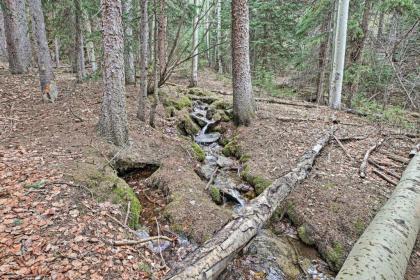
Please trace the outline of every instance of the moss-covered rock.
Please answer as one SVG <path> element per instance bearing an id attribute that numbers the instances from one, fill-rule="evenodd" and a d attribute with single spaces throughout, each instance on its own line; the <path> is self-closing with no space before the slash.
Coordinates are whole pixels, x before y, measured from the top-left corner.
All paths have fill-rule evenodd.
<path id="1" fill-rule="evenodd" d="M 192 145 L 191 146 L 195 154 L 196 158 L 200 161 L 204 161 L 205 159 L 205 153 L 203 149 L 202 150 L 201 146 L 196 143 L 192 143 Z"/>
<path id="2" fill-rule="evenodd" d="M 223 154 L 228 157 L 231 156 L 235 157 L 239 159 L 240 158 L 242 154 L 240 146 L 238 143 L 238 141 L 237 137 L 235 137 L 227 143 L 224 147 L 222 151 Z"/>
<path id="3" fill-rule="evenodd" d="M 216 187 L 215 186 L 211 186 L 210 191 L 210 195 L 212 199 L 216 204 L 221 205 L 223 201 L 222 202 L 222 198 L 220 190 Z"/>
<path id="4" fill-rule="evenodd" d="M 110 201 L 121 206 L 122 212 L 126 211 L 129 203 L 130 202 L 129 226 L 135 230 L 139 224 L 139 219 L 142 209 L 140 202 L 132 189 L 124 180 L 117 176 L 117 172 L 110 167 L 106 167 L 102 170 L 99 169 L 93 164 L 84 163 L 77 166 L 71 176 L 74 181 L 85 186 L 90 189 L 93 195 L 100 201 Z"/>
<path id="5" fill-rule="evenodd" d="M 298 227 L 297 231 L 298 233 L 299 238 L 306 244 L 309 245 L 314 245 L 315 243 L 315 242 L 312 235 L 313 235 L 312 231 L 309 225 L 305 224 L 301 225 L 303 226 Z"/>
<path id="6" fill-rule="evenodd" d="M 256 194 L 257 195 L 261 194 L 267 187 L 271 185 L 272 182 L 270 180 L 266 179 L 261 176 L 251 174 L 250 169 L 248 165 L 245 165 L 245 167 L 241 174 L 242 179 L 249 183 L 249 184 L 253 186 Z"/>
<path id="7" fill-rule="evenodd" d="M 171 107 L 172 107 L 178 110 L 182 110 L 184 108 L 190 107 L 192 106 L 192 102 L 190 98 L 186 95 L 177 93 L 171 94 L 168 93 L 161 97 L 162 103 L 166 108 Z"/>
<path id="8" fill-rule="evenodd" d="M 222 99 L 220 99 L 213 102 L 210 107 L 215 109 L 218 110 L 227 110 L 232 108 L 233 104 Z"/>
<path id="9" fill-rule="evenodd" d="M 190 114 L 185 113 L 180 116 L 180 117 L 177 125 L 180 131 L 185 135 L 193 136 L 197 134 L 200 130 L 199 126 L 195 123 L 189 115 Z"/>
<path id="10" fill-rule="evenodd" d="M 326 260 L 332 270 L 337 271 L 339 271 L 343 264 L 345 260 L 345 253 L 344 246 L 338 242 L 334 242 L 332 247 L 328 248 L 326 252 Z"/>

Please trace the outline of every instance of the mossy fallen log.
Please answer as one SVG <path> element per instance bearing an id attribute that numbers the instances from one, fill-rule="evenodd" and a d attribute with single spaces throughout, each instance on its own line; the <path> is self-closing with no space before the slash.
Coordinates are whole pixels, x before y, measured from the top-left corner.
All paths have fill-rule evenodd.
<path id="1" fill-rule="evenodd" d="M 251 239 L 255 237 L 263 226 L 270 218 L 280 204 L 294 188 L 297 184 L 303 181 L 308 175 L 312 168 L 316 158 L 329 141 L 333 132 L 330 131 L 322 136 L 312 148 L 305 152 L 294 169 L 285 175 L 276 180 L 248 205 L 244 207 L 239 215 L 225 225 L 215 236 L 193 252 L 177 267 L 174 268 L 173 273 L 169 275 L 167 279 L 216 279 L 229 263 L 243 248 Z"/>
<path id="2" fill-rule="evenodd" d="M 362 235 L 352 249 L 344 264 L 335 280 L 346 280 L 355 279 L 359 280 L 382 279 L 403 279 L 409 258 L 416 240 L 420 227 L 420 153 L 417 153 L 408 165 L 391 197 L 380 210 Z"/>

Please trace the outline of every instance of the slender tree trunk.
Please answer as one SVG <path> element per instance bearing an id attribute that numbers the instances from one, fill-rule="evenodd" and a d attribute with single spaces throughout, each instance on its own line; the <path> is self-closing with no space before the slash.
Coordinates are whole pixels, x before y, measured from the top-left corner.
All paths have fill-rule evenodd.
<path id="1" fill-rule="evenodd" d="M 90 17 L 87 13 L 84 13 L 85 30 L 86 30 L 87 35 L 88 39 L 86 43 L 87 55 L 92 68 L 92 73 L 95 73 L 97 70 L 97 65 L 94 44 L 91 37 L 92 37 L 92 25 Z"/>
<path id="2" fill-rule="evenodd" d="M 198 23 L 198 13 L 197 6 L 198 2 L 197 0 L 193 0 L 194 10 L 194 16 L 192 24 L 193 25 L 192 44 L 193 51 L 192 52 L 193 56 L 192 61 L 192 67 L 190 83 L 189 87 L 196 87 L 198 83 L 198 30 L 199 32 Z"/>
<path id="3" fill-rule="evenodd" d="M 154 66 L 154 87 L 153 91 L 154 101 L 151 107 L 149 119 L 149 124 L 151 127 L 155 127 L 155 119 L 156 111 L 159 101 L 159 75 L 160 69 L 159 55 L 160 51 L 159 49 L 161 45 L 155 39 L 154 48 L 154 59 L 155 57 Z M 156 39 L 159 35 L 159 27 L 157 23 L 155 23 L 155 29 L 154 31 Z M 154 0 L 154 5 L 156 10 L 157 5 L 156 0 Z M 157 18 L 156 11 L 155 9 L 155 18 Z"/>
<path id="4" fill-rule="evenodd" d="M 42 96 L 43 100 L 54 102 L 58 94 L 58 90 L 56 84 L 54 80 L 54 76 L 51 58 L 46 34 L 44 18 L 41 0 L 29 0 L 30 6 L 30 11 L 32 18 L 32 26 L 33 32 L 36 38 L 37 51 L 38 59 L 38 66 Z"/>
<path id="5" fill-rule="evenodd" d="M 86 76 L 85 64 L 84 49 L 84 42 L 82 24 L 82 10 L 80 2 L 82 0 L 74 0 L 75 10 L 75 25 L 76 29 L 75 36 L 75 53 L 76 57 L 77 75 L 77 80 L 79 83 L 83 81 Z"/>
<path id="6" fill-rule="evenodd" d="M 98 125 L 99 133 L 109 141 L 118 146 L 122 146 L 128 144 L 128 127 L 126 110 L 125 89 L 124 66 L 124 51 L 121 0 L 101 0 L 102 14 L 103 46 L 104 55 L 103 58 L 103 75 L 104 91 L 100 119 Z"/>
<path id="7" fill-rule="evenodd" d="M 406 268 L 420 228 L 419 208 L 420 204 L 420 153 L 417 153 L 408 165 L 392 195 L 386 203 L 380 210 L 359 239 L 353 247 L 343 266 L 337 276 L 336 280 L 343 280 L 358 279 L 363 280 L 376 279 L 404 279 Z"/>
<path id="8" fill-rule="evenodd" d="M 7 48 L 6 37 L 4 27 L 4 20 L 3 11 L 1 5 L 0 6 L 0 61 L 7 61 Z"/>
<path id="9" fill-rule="evenodd" d="M 355 40 L 351 43 L 350 52 L 350 66 L 360 64 L 366 39 L 368 34 L 368 28 L 370 13 L 372 6 L 372 0 L 366 0 L 364 4 L 364 11 L 362 16 L 361 29 L 363 34 L 361 35 Z M 349 85 L 349 95 L 347 99 L 347 107 L 351 108 L 354 95 L 357 93 L 359 84 L 359 78 L 357 74 L 353 80 Z"/>
<path id="10" fill-rule="evenodd" d="M 135 84 L 135 65 L 134 61 L 133 42 L 133 33 L 131 25 L 133 20 L 133 11 L 132 0 L 126 0 L 122 1 L 123 13 L 125 21 L 124 24 L 124 48 L 125 74 L 125 78 L 126 84 Z"/>
<path id="11" fill-rule="evenodd" d="M 379 16 L 378 29 L 376 38 L 377 42 L 377 46 L 381 46 L 381 42 L 383 37 L 383 33 L 384 19 L 385 12 L 381 11 Z"/>
<path id="12" fill-rule="evenodd" d="M 336 20 L 335 26 L 334 51 L 332 63 L 332 67 L 333 69 L 330 84 L 329 104 L 331 108 L 336 109 L 341 109 L 341 96 L 343 79 L 345 58 L 347 27 L 348 16 L 349 0 L 338 0 L 338 4 Z"/>
<path id="13" fill-rule="evenodd" d="M 234 121 L 236 125 L 249 125 L 254 115 L 254 103 L 252 91 L 249 56 L 249 21 L 248 0 L 232 0 L 232 58 L 233 102 L 233 111 Z"/>
<path id="14" fill-rule="evenodd" d="M 148 6 L 148 0 L 141 0 L 140 5 L 140 58 L 140 87 L 138 108 L 137 112 L 137 116 L 140 120 L 145 121 L 146 116 L 145 112 L 146 104 L 147 93 L 148 83 L 148 51 L 149 43 L 148 41 L 149 37 Z"/>
<path id="15" fill-rule="evenodd" d="M 60 63 L 60 43 L 58 37 L 56 37 L 54 38 L 55 54 L 55 63 L 57 68 L 59 67 Z"/>
<path id="16" fill-rule="evenodd" d="M 210 40 L 210 33 L 211 35 L 210 28 L 210 1 L 204 0 L 206 5 L 205 12 L 206 10 L 205 21 L 205 25 L 206 39 L 205 37 L 206 43 L 206 50 L 207 48 L 206 55 L 207 63 L 208 67 L 211 67 L 211 59 Z"/>
<path id="17" fill-rule="evenodd" d="M 222 60 L 220 47 L 221 41 L 221 15 L 222 1 L 220 0 L 215 0 L 217 1 L 216 10 L 216 19 L 217 23 L 216 30 L 216 50 L 215 48 L 216 55 L 216 59 L 217 69 L 220 74 L 224 73 L 223 72 Z"/>
<path id="18" fill-rule="evenodd" d="M 327 37 L 320 43 L 319 52 L 318 64 L 317 87 L 317 103 L 319 104 L 323 103 L 324 93 L 324 80 L 326 69 L 327 62 L 327 57 L 329 52 L 329 48 L 331 35 L 331 31 L 332 13 L 330 12 L 321 27 L 322 32 L 325 32 Z"/>
<path id="19" fill-rule="evenodd" d="M 159 13 L 157 17 L 158 19 L 158 29 L 159 27 L 158 36 L 159 52 L 160 72 L 160 80 L 163 80 L 165 74 L 167 61 L 166 63 L 166 37 L 167 27 L 166 6 L 166 0 L 159 0 Z"/>
<path id="20" fill-rule="evenodd" d="M 5 7 L 4 16 L 4 25 L 6 36 L 9 65 L 9 69 L 12 74 L 28 73 L 31 62 L 30 40 L 29 39 L 28 25 L 26 15 L 25 0 L 4 0 Z"/>
<path id="21" fill-rule="evenodd" d="M 155 31 L 155 24 L 156 22 L 155 13 L 153 13 L 152 18 L 150 22 L 150 26 L 149 31 L 150 29 L 149 36 L 149 60 L 148 60 L 151 64 L 154 60 L 154 51 L 155 34 L 154 29 Z"/>

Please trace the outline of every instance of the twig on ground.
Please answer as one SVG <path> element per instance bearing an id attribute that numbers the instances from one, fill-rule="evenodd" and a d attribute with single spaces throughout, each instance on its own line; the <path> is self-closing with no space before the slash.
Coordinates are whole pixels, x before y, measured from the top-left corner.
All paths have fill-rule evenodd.
<path id="1" fill-rule="evenodd" d="M 143 192 L 144 197 L 150 202 L 157 205 L 161 207 L 164 207 L 164 205 L 160 204 L 160 203 L 152 199 L 146 194 L 145 190 L 141 190 L 141 192 Z"/>
<path id="2" fill-rule="evenodd" d="M 153 236 L 151 237 L 150 237 L 138 240 L 111 240 L 107 241 L 112 245 L 115 246 L 117 246 L 136 245 L 148 242 L 150 241 L 162 239 L 167 240 L 172 242 L 174 240 L 170 238 L 165 236 Z"/>
<path id="3" fill-rule="evenodd" d="M 372 171 L 381 178 L 395 186 L 399 183 L 395 181 L 379 171 L 379 170 L 375 168 L 374 167 Z"/>
<path id="4" fill-rule="evenodd" d="M 339 139 L 334 135 L 333 136 L 335 140 L 342 149 L 347 157 L 352 161 L 354 160 L 347 151 Z"/>
<path id="5" fill-rule="evenodd" d="M 369 157 L 370 154 L 375 150 L 383 143 L 385 139 L 384 138 L 380 140 L 376 143 L 376 144 L 369 148 L 365 154 L 364 158 L 360 167 L 359 174 L 361 178 L 365 178 L 366 177 L 366 173 L 367 161 Z"/>
<path id="6" fill-rule="evenodd" d="M 157 228 L 157 235 L 158 233 L 157 240 L 159 248 L 159 252 L 162 262 L 162 263 L 166 268 L 166 263 L 163 257 L 160 243 L 160 229 L 158 221 L 156 217 L 155 216 L 155 220 Z"/>
<path id="7" fill-rule="evenodd" d="M 369 135 L 364 135 L 366 136 L 353 136 L 338 138 L 341 142 L 352 141 L 356 141 L 363 140 L 369 137 Z"/>
<path id="8" fill-rule="evenodd" d="M 402 157 L 394 154 L 388 153 L 390 152 L 385 152 L 385 154 L 388 158 L 393 160 L 404 164 L 408 164 L 410 160 L 408 158 Z"/>
<path id="9" fill-rule="evenodd" d="M 293 106 L 297 106 L 309 108 L 315 108 L 319 106 L 311 103 L 295 102 L 288 101 L 274 98 L 255 98 L 255 101 L 260 102 L 272 103 L 277 104 L 288 105 Z"/>
<path id="10" fill-rule="evenodd" d="M 127 224 L 128 218 L 130 214 L 131 200 L 129 200 L 127 206 L 126 217 L 125 215 L 124 223 L 125 227 Z"/>
<path id="11" fill-rule="evenodd" d="M 368 159 L 368 163 L 372 165 L 381 171 L 382 171 L 388 174 L 389 175 L 390 175 L 399 180 L 400 180 L 400 176 L 399 176 L 393 172 L 386 169 L 380 165 L 376 162 L 370 159 Z"/>
<path id="12" fill-rule="evenodd" d="M 211 185 L 214 179 L 215 175 L 219 168 L 218 166 L 214 169 L 213 173 L 212 173 L 210 178 L 205 188 L 205 190 L 208 190 L 210 185 Z"/>

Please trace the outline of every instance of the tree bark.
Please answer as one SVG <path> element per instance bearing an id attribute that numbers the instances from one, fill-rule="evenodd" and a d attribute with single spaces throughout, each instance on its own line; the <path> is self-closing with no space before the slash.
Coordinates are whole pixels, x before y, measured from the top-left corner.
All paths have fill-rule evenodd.
<path id="1" fill-rule="evenodd" d="M 164 80 L 165 73 L 167 64 L 166 57 L 166 37 L 167 27 L 166 6 L 166 0 L 159 0 L 159 12 L 157 16 L 158 20 L 158 39 L 157 37 L 158 43 L 159 56 L 160 70 L 160 80 Z"/>
<path id="2" fill-rule="evenodd" d="M 334 50 L 332 64 L 332 72 L 330 84 L 329 104 L 331 108 L 336 109 L 341 109 L 341 98 L 343 78 L 344 71 L 345 57 L 346 44 L 347 26 L 348 16 L 349 0 L 338 0 L 337 17 L 336 15 L 334 46 Z"/>
<path id="3" fill-rule="evenodd" d="M 197 6 L 198 2 L 197 0 L 193 0 L 194 10 L 194 16 L 192 24 L 193 25 L 192 44 L 192 49 L 193 47 L 192 53 L 193 57 L 192 58 L 192 66 L 190 83 L 189 87 L 196 87 L 198 83 L 198 30 L 199 32 L 198 25 L 198 13 Z"/>
<path id="4" fill-rule="evenodd" d="M 77 78 L 77 82 L 81 83 L 84 79 L 86 76 L 85 64 L 84 49 L 84 42 L 82 24 L 82 10 L 80 2 L 82 0 L 74 0 L 75 10 L 75 26 L 76 30 L 75 35 L 75 50 L 76 62 Z"/>
<path id="5" fill-rule="evenodd" d="M 126 84 L 135 84 L 135 71 L 134 54 L 132 44 L 133 46 L 133 33 L 131 25 L 133 20 L 133 5 L 132 0 L 122 1 L 123 14 L 125 19 L 124 24 L 124 50 L 125 72 L 125 78 Z"/>
<path id="6" fill-rule="evenodd" d="M 60 63 L 60 42 L 58 38 L 59 37 L 55 37 L 54 39 L 55 55 L 55 63 L 57 68 L 59 67 Z"/>
<path id="7" fill-rule="evenodd" d="M 30 11 L 32 18 L 32 26 L 33 32 L 36 38 L 37 51 L 38 61 L 38 69 L 40 78 L 40 82 L 42 97 L 45 101 L 49 101 L 54 102 L 57 97 L 58 93 L 57 86 L 55 82 L 51 57 L 47 39 L 44 17 L 42 9 L 42 5 L 41 0 L 29 0 L 30 6 Z"/>
<path id="8" fill-rule="evenodd" d="M 205 30 L 206 34 L 205 35 L 206 43 L 206 47 L 207 51 L 206 52 L 207 66 L 210 67 L 211 67 L 211 57 L 210 38 L 210 33 L 211 35 L 210 28 L 210 15 L 211 11 L 210 6 L 210 1 L 208 1 L 204 0 L 205 6 L 206 6 L 205 11 L 206 11 L 205 20 Z"/>
<path id="9" fill-rule="evenodd" d="M 316 144 L 301 157 L 296 167 L 290 172 L 276 180 L 261 194 L 244 207 L 240 214 L 224 226 L 215 236 L 193 252 L 184 260 L 179 269 L 174 270 L 174 274 L 168 278 L 172 280 L 191 279 L 216 279 L 218 276 L 249 241 L 257 235 L 259 231 L 270 218 L 280 204 L 294 188 L 297 184 L 303 181 L 308 175 L 315 161 L 320 152 L 329 141 L 333 132 L 328 132 L 319 139 Z"/>
<path id="10" fill-rule="evenodd" d="M 149 118 L 149 124 L 151 127 L 155 127 L 155 121 L 156 109 L 158 105 L 159 101 L 159 82 L 160 64 L 159 57 L 160 49 L 159 51 L 160 46 L 159 42 L 155 40 L 154 47 L 154 78 L 153 91 L 154 101 L 151 107 Z M 159 35 L 158 36 L 159 31 L 159 27 L 158 23 L 155 23 L 155 27 L 154 34 L 155 32 L 155 37 L 156 39 Z M 157 5 L 156 0 L 154 0 L 154 2 L 155 10 Z M 155 19 L 158 18 L 156 14 L 156 9 L 155 12 Z"/>
<path id="11" fill-rule="evenodd" d="M 27 19 L 26 17 L 25 0 L 4 0 L 5 7 L 4 16 L 4 25 L 6 36 L 8 55 L 9 69 L 12 74 L 18 74 L 27 73 L 31 64 L 31 53 Z"/>
<path id="12" fill-rule="evenodd" d="M 84 15 L 85 29 L 88 37 L 88 41 L 86 42 L 86 46 L 88 59 L 91 65 L 92 71 L 94 74 L 97 70 L 97 65 L 94 44 L 91 37 L 92 35 L 92 25 L 90 17 L 87 13 L 84 13 Z"/>
<path id="13" fill-rule="evenodd" d="M 98 125 L 99 133 L 109 141 L 118 146 L 122 146 L 128 144 L 128 127 L 126 111 L 125 89 L 124 68 L 124 49 L 123 38 L 122 11 L 121 0 L 101 0 L 102 12 L 102 20 L 103 40 L 104 60 L 103 75 L 104 91 L 100 119 Z"/>
<path id="14" fill-rule="evenodd" d="M 148 43 L 149 35 L 148 8 L 148 0 L 141 0 L 140 7 L 140 53 L 140 82 L 139 101 L 138 105 L 137 116 L 140 120 L 145 121 L 146 116 L 145 112 L 146 104 L 147 93 L 148 83 L 148 60 L 149 56 L 148 52 L 149 42 Z"/>
<path id="15" fill-rule="evenodd" d="M 350 56 L 350 65 L 348 66 L 356 65 L 360 64 L 362 57 L 363 51 L 368 33 L 368 28 L 370 13 L 372 6 L 372 0 L 366 0 L 364 5 L 364 9 L 362 17 L 362 21 L 360 26 L 362 30 L 362 35 L 361 35 L 350 43 L 351 44 L 349 58 Z M 357 93 L 359 84 L 359 78 L 357 74 L 354 81 L 349 84 L 349 95 L 347 99 L 347 107 L 351 108 L 352 101 L 355 94 Z"/>
<path id="16" fill-rule="evenodd" d="M 416 154 L 403 174 L 402 177 L 390 198 L 380 210 L 354 246 L 337 276 L 337 280 L 355 279 L 364 280 L 379 278 L 384 279 L 404 279 L 405 271 L 420 228 L 419 208 L 420 202 L 420 154 Z"/>
<path id="17" fill-rule="evenodd" d="M 323 23 L 321 27 L 321 31 L 327 33 L 326 35 L 327 37 L 322 41 L 321 41 L 319 49 L 318 68 L 317 83 L 316 81 L 317 87 L 317 103 L 320 104 L 323 102 L 324 94 L 324 80 L 326 69 L 326 62 L 329 51 L 330 42 L 331 38 L 331 30 L 332 14 L 330 11 Z"/>
<path id="18" fill-rule="evenodd" d="M 254 103 L 252 90 L 249 55 L 249 21 L 248 0 L 232 0 L 232 60 L 233 102 L 233 111 L 234 121 L 236 125 L 249 125 L 254 115 Z"/>
<path id="19" fill-rule="evenodd" d="M 7 47 L 5 31 L 4 26 L 4 20 L 3 11 L 1 5 L 0 6 L 0 61 L 7 61 L 7 56 L 8 58 L 7 51 Z"/>
<path id="20" fill-rule="evenodd" d="M 221 55 L 220 47 L 221 41 L 221 14 L 222 2 L 221 0 L 217 0 L 216 11 L 216 19 L 217 23 L 216 30 L 216 50 L 215 48 L 216 55 L 216 59 L 217 69 L 220 74 L 224 73 L 223 72 L 222 60 Z"/>

